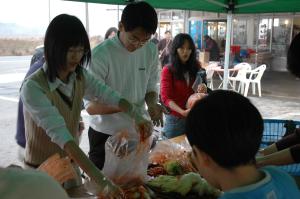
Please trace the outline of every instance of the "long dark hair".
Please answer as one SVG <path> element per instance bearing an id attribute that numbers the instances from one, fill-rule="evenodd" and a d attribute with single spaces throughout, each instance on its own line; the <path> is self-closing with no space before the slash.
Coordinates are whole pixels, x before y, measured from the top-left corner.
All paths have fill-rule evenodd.
<path id="1" fill-rule="evenodd" d="M 46 73 L 49 81 L 53 82 L 57 76 L 59 70 L 63 69 L 66 65 L 67 52 L 70 47 L 83 46 L 85 54 L 83 56 L 80 62 L 80 66 L 86 67 L 89 63 L 91 59 L 91 52 L 88 34 L 87 33 L 81 21 L 77 17 L 70 15 L 62 14 L 55 17 L 50 23 L 47 29 L 44 41 L 45 57 L 46 62 L 48 66 Z M 76 72 L 81 68 L 77 67 Z"/>
<path id="2" fill-rule="evenodd" d="M 115 27 L 111 27 L 106 31 L 104 39 L 108 39 L 108 38 L 112 32 L 115 32 L 117 35 L 118 29 Z"/>
<path id="3" fill-rule="evenodd" d="M 175 78 L 178 79 L 184 79 L 184 73 L 188 72 L 190 77 L 195 78 L 197 72 L 200 67 L 200 63 L 197 61 L 196 56 L 196 50 L 195 45 L 190 35 L 185 33 L 181 33 L 176 35 L 173 41 L 171 49 L 171 65 L 168 66 L 173 73 Z M 188 42 L 191 49 L 191 53 L 189 58 L 185 64 L 182 63 L 177 52 L 177 49 L 182 47 L 183 46 L 185 41 L 187 41 Z"/>

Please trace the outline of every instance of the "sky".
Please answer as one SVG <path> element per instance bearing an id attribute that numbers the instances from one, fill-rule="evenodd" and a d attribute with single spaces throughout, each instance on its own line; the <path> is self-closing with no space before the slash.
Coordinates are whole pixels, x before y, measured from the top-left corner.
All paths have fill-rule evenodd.
<path id="1" fill-rule="evenodd" d="M 79 2 L 66 1 L 58 0 L 0 0 L 0 23 L 14 23 L 26 27 L 34 28 L 37 27 L 42 27 L 46 28 L 49 23 L 49 2 L 50 4 L 50 20 L 59 14 L 64 13 L 71 14 L 77 16 L 81 20 L 84 25 L 86 25 L 86 7 L 85 3 Z M 118 16 L 117 12 L 118 6 L 116 5 L 106 5 L 102 4 L 88 3 L 89 19 L 89 32 L 90 36 L 100 35 L 103 36 L 108 28 L 113 26 L 117 27 L 118 23 Z M 119 17 L 122 15 L 120 10 Z M 123 8 L 123 6 L 120 6 L 119 9 Z"/>

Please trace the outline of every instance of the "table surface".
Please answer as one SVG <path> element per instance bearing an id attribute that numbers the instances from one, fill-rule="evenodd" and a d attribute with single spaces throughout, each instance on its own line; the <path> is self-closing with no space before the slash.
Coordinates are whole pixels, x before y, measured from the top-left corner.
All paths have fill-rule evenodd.
<path id="1" fill-rule="evenodd" d="M 211 69 L 217 72 L 224 72 L 225 69 L 220 66 L 215 66 L 217 67 L 212 67 Z M 228 71 L 231 72 L 237 71 L 241 69 L 239 68 L 229 68 Z"/>

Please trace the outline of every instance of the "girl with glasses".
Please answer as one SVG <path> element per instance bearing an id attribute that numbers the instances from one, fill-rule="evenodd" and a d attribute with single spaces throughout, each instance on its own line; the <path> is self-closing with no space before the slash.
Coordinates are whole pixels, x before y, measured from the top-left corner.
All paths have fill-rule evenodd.
<path id="1" fill-rule="evenodd" d="M 95 79 L 85 68 L 90 63 L 91 55 L 89 40 L 86 30 L 80 20 L 74 16 L 62 14 L 57 16 L 52 20 L 47 29 L 44 42 L 45 58 L 45 64 L 33 74 L 25 80 L 21 88 L 21 98 L 24 104 L 25 128 L 26 139 L 25 160 L 25 165 L 32 167 L 37 168 L 52 155 L 58 153 L 63 157 L 68 155 L 72 160 L 73 166 L 78 172 L 76 180 L 67 181 L 64 185 L 65 189 L 77 186 L 81 184 L 80 172 L 78 166 L 99 185 L 113 191 L 118 190 L 96 167 L 87 157 L 78 145 L 79 141 L 78 128 L 83 98 L 88 100 L 95 99 L 114 106 L 118 108 L 134 119 L 139 129 L 144 129 L 145 134 L 150 135 L 151 123 L 141 116 L 138 109 L 106 85 Z"/>

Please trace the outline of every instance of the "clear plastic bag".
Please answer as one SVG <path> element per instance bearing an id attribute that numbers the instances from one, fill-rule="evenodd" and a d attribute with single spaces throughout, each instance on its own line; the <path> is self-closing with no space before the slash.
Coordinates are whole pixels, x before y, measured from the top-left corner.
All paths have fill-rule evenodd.
<path id="1" fill-rule="evenodd" d="M 123 131 L 116 134 L 110 137 L 107 141 L 105 145 L 105 161 L 104 165 L 103 170 L 104 175 L 106 176 L 116 184 L 124 188 L 143 184 L 147 179 L 147 171 L 150 146 L 152 142 L 152 137 L 147 138 L 144 142 L 140 142 L 139 137 L 134 134 Z"/>
<path id="2" fill-rule="evenodd" d="M 207 84 L 206 83 L 206 71 L 204 70 L 199 70 L 197 73 L 196 78 L 192 86 L 192 88 L 196 94 L 198 91 L 198 86 L 203 83 Z"/>
<path id="3" fill-rule="evenodd" d="M 177 161 L 182 167 L 184 171 L 185 172 L 189 172 L 194 171 L 193 165 L 191 163 L 189 157 L 190 152 L 191 153 L 192 149 L 184 135 L 180 137 L 177 138 L 179 139 L 173 140 L 176 138 L 174 138 L 170 140 L 165 140 L 158 142 L 154 148 L 152 149 L 149 158 L 149 162 L 152 164 L 157 165 L 163 165 L 167 162 L 172 161 Z"/>

